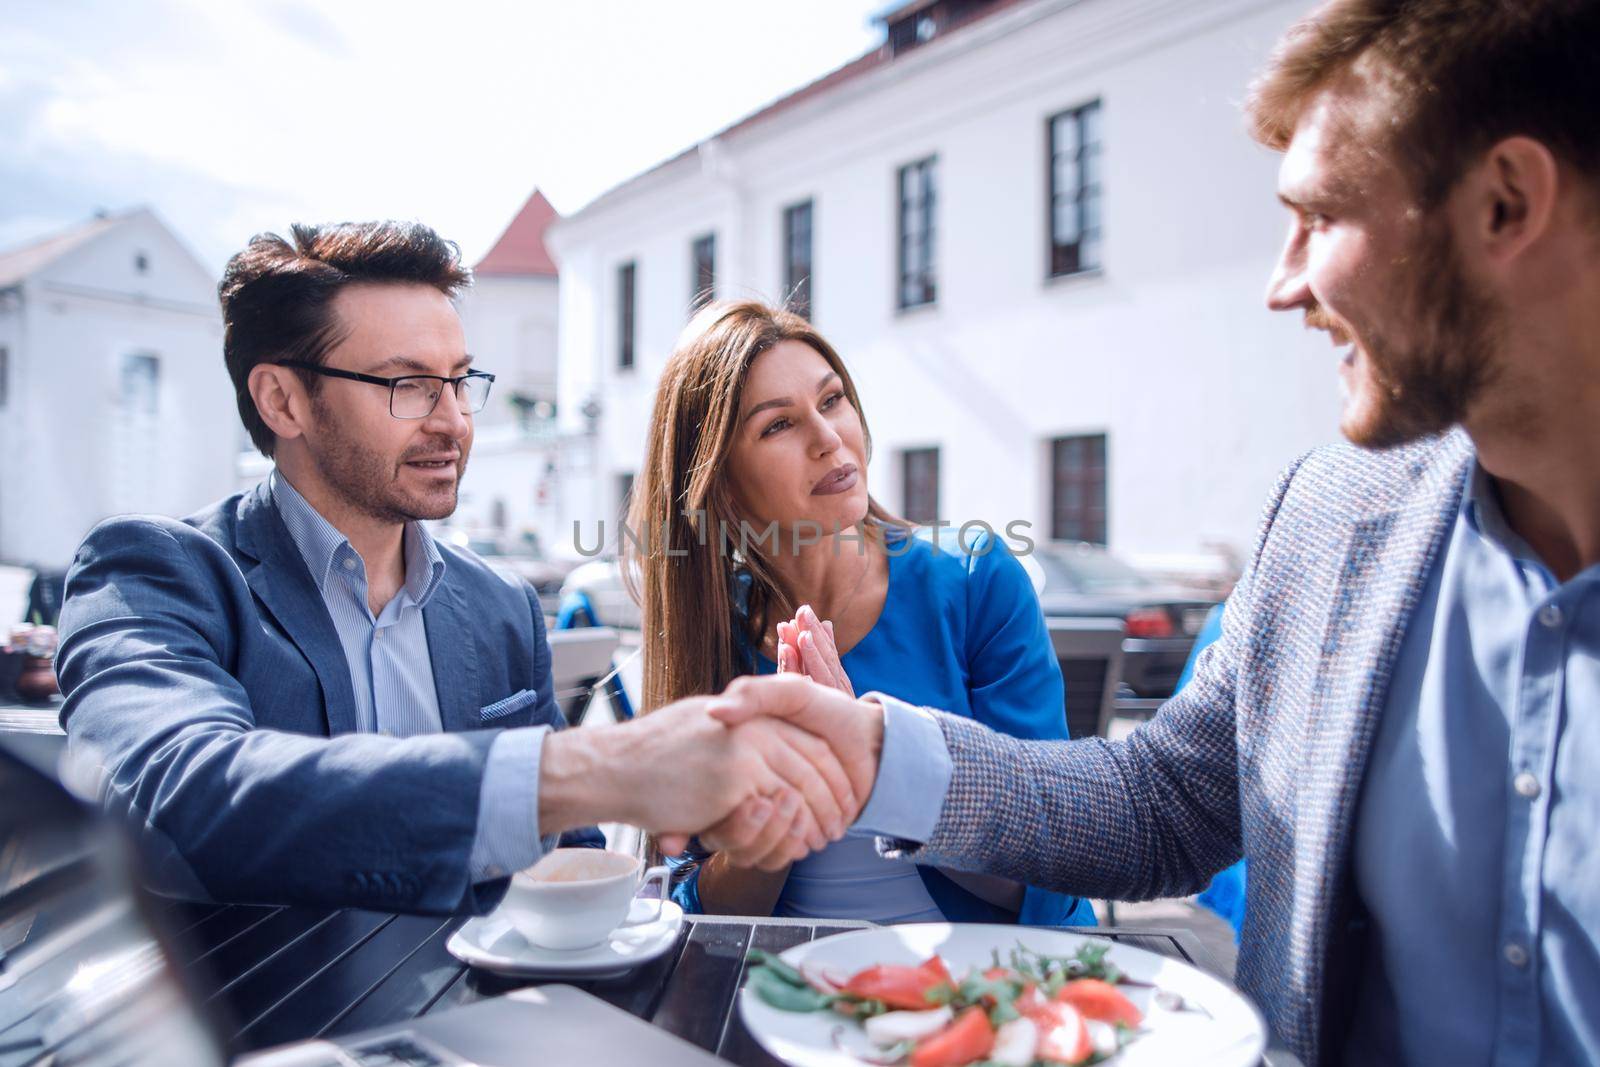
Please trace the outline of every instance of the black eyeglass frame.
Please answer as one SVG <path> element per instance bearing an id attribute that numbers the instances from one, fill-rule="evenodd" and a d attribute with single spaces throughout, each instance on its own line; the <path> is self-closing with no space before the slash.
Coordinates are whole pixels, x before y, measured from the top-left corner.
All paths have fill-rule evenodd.
<path id="1" fill-rule="evenodd" d="M 459 385 L 470 379 L 485 380 L 490 388 L 497 378 L 493 373 L 473 370 L 462 375 L 453 377 L 423 374 L 416 374 L 393 377 L 385 377 L 333 368 L 298 360 L 275 361 L 275 365 L 296 368 L 331 377 L 385 386 L 390 390 L 390 415 L 395 418 L 410 421 L 429 417 L 437 406 L 438 400 L 446 391 L 442 388 L 428 411 L 422 414 L 413 416 L 401 416 L 394 412 L 394 387 L 402 381 L 431 380 L 449 385 L 451 393 L 456 395 L 459 403 Z M 482 404 L 472 410 L 473 414 L 481 411 L 487 402 L 489 391 L 486 387 Z"/>

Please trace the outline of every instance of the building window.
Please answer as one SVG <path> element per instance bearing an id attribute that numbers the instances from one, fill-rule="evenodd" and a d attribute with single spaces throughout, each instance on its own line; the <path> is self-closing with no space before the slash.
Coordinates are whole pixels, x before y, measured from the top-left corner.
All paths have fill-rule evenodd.
<path id="1" fill-rule="evenodd" d="M 146 252 L 140 251 L 135 254 L 134 260 L 134 264 L 136 272 L 142 274 L 147 273 L 149 268 L 149 260 Z"/>
<path id="2" fill-rule="evenodd" d="M 692 314 L 713 300 L 715 291 L 715 234 L 707 234 L 694 240 L 691 247 L 691 268 L 692 286 L 690 306 Z"/>
<path id="3" fill-rule="evenodd" d="M 623 523 L 627 523 L 632 501 L 632 493 L 636 475 L 632 472 L 623 472 L 616 475 L 616 486 L 619 518 Z"/>
<path id="4" fill-rule="evenodd" d="M 1101 103 L 1095 101 L 1050 117 L 1048 121 L 1049 159 L 1049 210 L 1050 276 L 1059 276 L 1098 269 L 1103 264 Z"/>
<path id="5" fill-rule="evenodd" d="M 784 209 L 783 216 L 784 251 L 784 288 L 789 309 L 810 320 L 813 312 L 812 292 L 813 201 L 807 200 Z"/>
<path id="6" fill-rule="evenodd" d="M 932 523 L 939 519 L 939 448 L 906 449 L 901 453 L 903 498 L 902 517 L 914 523 Z"/>
<path id="7" fill-rule="evenodd" d="M 936 298 L 935 243 L 936 156 L 900 167 L 898 175 L 899 216 L 898 280 L 898 306 L 903 309 L 932 304 Z"/>
<path id="8" fill-rule="evenodd" d="M 7 407 L 9 379 L 9 349 L 5 347 L 0 347 L 0 409 Z"/>
<path id="9" fill-rule="evenodd" d="M 1107 505 L 1107 437 L 1100 434 L 1056 438 L 1051 441 L 1051 538 L 1057 540 L 1105 545 Z"/>
<path id="10" fill-rule="evenodd" d="M 120 381 L 122 409 L 128 413 L 142 415 L 154 415 L 158 413 L 159 388 L 159 356 L 147 353 L 125 355 L 122 362 Z"/>
<path id="11" fill-rule="evenodd" d="M 635 365 L 636 277 L 636 263 L 631 261 L 618 267 L 617 296 L 617 322 L 618 336 L 617 365 L 619 370 L 629 370 Z"/>

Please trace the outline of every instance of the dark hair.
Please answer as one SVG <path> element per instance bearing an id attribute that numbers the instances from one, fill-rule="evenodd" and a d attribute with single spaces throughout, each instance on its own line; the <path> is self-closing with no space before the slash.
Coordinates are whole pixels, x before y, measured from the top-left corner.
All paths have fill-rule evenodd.
<path id="1" fill-rule="evenodd" d="M 331 302 L 343 287 L 363 283 L 428 285 L 453 298 L 472 281 L 470 271 L 461 264 L 459 248 L 428 227 L 416 222 L 381 221 L 327 225 L 292 225 L 293 245 L 276 234 L 258 234 L 228 262 L 218 289 L 224 326 L 224 357 L 242 420 L 258 450 L 271 457 L 276 437 L 260 417 L 247 385 L 250 372 L 257 364 L 291 360 L 319 364 L 341 338 Z M 317 388 L 317 375 L 298 370 L 309 390 Z"/>
<path id="2" fill-rule="evenodd" d="M 1308 100 L 1338 75 L 1353 68 L 1373 76 L 1395 109 L 1385 117 L 1392 143 L 1423 207 L 1440 203 L 1472 158 L 1506 136 L 1534 137 L 1600 189 L 1600 59 L 1600 0 L 1330 0 L 1287 32 L 1262 76 L 1253 84 L 1246 109 L 1255 139 L 1280 151 L 1287 146 Z"/>

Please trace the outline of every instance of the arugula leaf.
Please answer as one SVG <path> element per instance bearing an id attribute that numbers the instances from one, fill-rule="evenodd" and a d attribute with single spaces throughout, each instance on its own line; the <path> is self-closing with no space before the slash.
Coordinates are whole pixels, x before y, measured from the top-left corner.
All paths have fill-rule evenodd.
<path id="1" fill-rule="evenodd" d="M 778 971 L 767 966 L 758 966 L 751 969 L 748 984 L 762 1001 L 779 1010 L 794 1012 L 812 1012 L 824 1010 L 831 1006 L 836 998 L 806 986 L 798 986 L 791 983 Z"/>
<path id="2" fill-rule="evenodd" d="M 811 986 L 798 970 L 777 956 L 759 949 L 751 949 L 747 954 L 746 961 L 754 967 L 761 967 L 771 971 L 791 985 L 806 987 Z"/>

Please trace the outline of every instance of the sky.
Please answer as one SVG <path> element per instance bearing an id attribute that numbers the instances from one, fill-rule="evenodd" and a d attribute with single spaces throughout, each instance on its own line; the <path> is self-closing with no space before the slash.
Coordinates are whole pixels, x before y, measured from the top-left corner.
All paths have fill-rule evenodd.
<path id="1" fill-rule="evenodd" d="M 97 211 L 151 206 L 215 272 L 255 232 L 286 229 L 289 223 L 386 217 L 420 219 L 459 243 L 468 262 L 481 258 L 536 185 L 563 213 L 878 44 L 882 31 L 871 22 L 885 0 L 674 0 L 411 3 L 403 0 L 0 0 L 0 252 L 80 222 Z"/>

